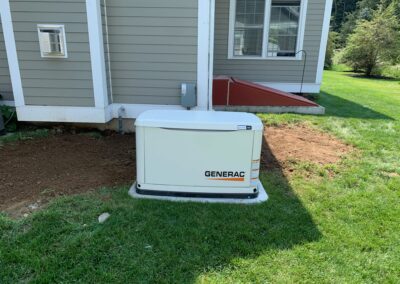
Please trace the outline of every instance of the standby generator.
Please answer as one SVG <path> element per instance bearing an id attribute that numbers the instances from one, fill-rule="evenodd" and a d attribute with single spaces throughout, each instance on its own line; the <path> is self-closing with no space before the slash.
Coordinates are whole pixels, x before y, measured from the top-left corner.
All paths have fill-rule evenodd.
<path id="1" fill-rule="evenodd" d="M 259 196 L 260 190 L 264 190 L 259 179 L 260 161 L 263 133 L 263 125 L 259 118 L 252 114 L 242 113 L 205 111 L 153 110 L 142 113 L 136 120 L 137 180 L 135 187 L 135 194 L 147 196 L 164 196 L 210 198 L 254 199 Z"/>

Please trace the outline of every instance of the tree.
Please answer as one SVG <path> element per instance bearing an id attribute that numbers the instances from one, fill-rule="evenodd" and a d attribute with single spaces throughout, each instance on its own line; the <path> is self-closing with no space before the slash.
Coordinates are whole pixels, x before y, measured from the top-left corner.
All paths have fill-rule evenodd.
<path id="1" fill-rule="evenodd" d="M 338 33 L 331 31 L 329 34 L 326 53 L 325 59 L 325 63 L 324 68 L 329 70 L 330 69 L 332 68 L 333 64 L 333 60 L 336 47 L 336 42 L 338 35 Z"/>
<path id="2" fill-rule="evenodd" d="M 343 53 L 342 61 L 351 67 L 355 70 L 364 72 L 367 76 L 371 76 L 376 70 L 380 63 L 385 62 L 393 63 L 394 61 L 398 60 L 400 52 L 400 35 L 398 21 L 396 17 L 386 9 L 384 11 L 382 6 L 375 14 L 371 21 L 363 20 L 358 20 L 354 33 L 350 35 Z"/>

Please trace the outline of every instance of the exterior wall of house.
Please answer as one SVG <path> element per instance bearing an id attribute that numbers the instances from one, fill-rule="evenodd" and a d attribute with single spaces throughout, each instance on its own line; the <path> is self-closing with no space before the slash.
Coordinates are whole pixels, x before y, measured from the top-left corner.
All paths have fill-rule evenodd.
<path id="1" fill-rule="evenodd" d="M 12 88 L 9 70 L 7 59 L 6 51 L 4 41 L 4 37 L 3 35 L 1 21 L 0 23 L 0 94 L 2 95 L 2 99 L 6 101 L 13 101 Z"/>
<path id="2" fill-rule="evenodd" d="M 113 0 L 107 2 L 107 18 L 113 101 L 114 103 L 141 104 L 174 105 L 180 105 L 180 90 L 182 82 L 193 83 L 197 82 L 198 5 L 198 0 L 176 0 L 172 1 L 158 0 Z"/>
<path id="3" fill-rule="evenodd" d="M 107 11 L 106 0 L 101 0 L 100 2 L 101 8 L 102 30 L 103 34 L 104 48 L 105 68 L 106 68 L 107 88 L 108 99 L 109 103 L 112 103 L 112 88 L 110 64 L 109 47 L 108 29 L 107 22 Z"/>
<path id="4" fill-rule="evenodd" d="M 214 75 L 225 75 L 255 82 L 290 83 L 301 83 L 304 61 L 300 60 L 274 60 L 262 59 L 258 60 L 232 59 L 228 59 L 229 15 L 230 0 L 216 0 L 215 32 L 214 67 Z M 306 18 L 303 48 L 307 53 L 307 62 L 304 83 L 316 83 L 318 61 L 319 56 L 324 15 L 326 0 L 308 0 L 308 5 Z"/>
<path id="5" fill-rule="evenodd" d="M 13 23 L 18 58 L 25 101 L 26 105 L 59 106 L 94 106 L 94 98 L 90 57 L 87 18 L 85 0 L 67 0 L 59 1 L 37 0 L 26 1 L 16 0 L 10 0 L 10 5 Z M 60 59 L 41 58 L 38 37 L 37 24 L 65 24 L 66 41 L 68 53 L 68 58 Z"/>

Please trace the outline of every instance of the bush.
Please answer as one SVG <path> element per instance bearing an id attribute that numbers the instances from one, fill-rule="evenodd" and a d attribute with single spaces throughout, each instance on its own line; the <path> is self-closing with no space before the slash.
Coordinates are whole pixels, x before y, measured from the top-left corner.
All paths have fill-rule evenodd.
<path id="1" fill-rule="evenodd" d="M 381 63 L 386 62 L 392 63 L 399 59 L 400 50 L 400 34 L 398 29 L 399 27 L 396 16 L 391 16 L 384 12 L 378 12 L 371 21 L 362 20 L 358 22 L 354 32 L 348 39 L 347 45 L 343 51 L 342 63 L 346 64 L 356 71 L 363 71 L 368 77 L 378 71 Z"/>
<path id="2" fill-rule="evenodd" d="M 3 115 L 4 123 L 6 123 L 6 130 L 10 132 L 12 132 L 16 131 L 17 127 L 17 118 L 15 113 L 15 109 L 11 107 L 7 106 L 0 106 L 0 113 Z"/>
<path id="3" fill-rule="evenodd" d="M 336 32 L 332 32 L 332 30 L 329 34 L 326 53 L 325 59 L 325 63 L 324 68 L 329 70 L 333 68 L 332 67 L 334 63 L 334 57 L 336 46 L 336 42 L 338 35 Z"/>

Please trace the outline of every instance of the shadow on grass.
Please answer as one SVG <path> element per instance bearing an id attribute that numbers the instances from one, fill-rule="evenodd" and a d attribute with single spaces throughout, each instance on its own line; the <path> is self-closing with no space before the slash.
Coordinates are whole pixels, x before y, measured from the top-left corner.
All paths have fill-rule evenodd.
<path id="1" fill-rule="evenodd" d="M 390 81 L 394 82 L 398 81 L 400 84 L 400 80 L 397 78 L 380 75 L 374 75 L 368 76 L 364 74 L 360 73 L 355 73 L 352 71 L 350 71 L 348 72 L 352 74 L 347 74 L 345 75 L 354 78 L 371 80 L 378 81 Z"/>
<path id="2" fill-rule="evenodd" d="M 127 194 L 127 188 L 114 191 L 101 192 L 99 199 L 92 196 L 69 197 L 53 204 L 46 210 L 36 215 L 29 227 L 22 229 L 23 233 L 16 234 L 15 228 L 6 234 L 9 239 L 0 243 L 7 252 L 2 260 L 3 282 L 12 282 L 28 278 L 33 281 L 42 282 L 64 282 L 79 281 L 97 283 L 112 282 L 169 283 L 173 282 L 184 283 L 193 282 L 203 275 L 228 269 L 235 269 L 235 259 L 252 259 L 262 255 L 290 249 L 294 246 L 318 240 L 321 235 L 308 212 L 292 190 L 271 150 L 264 141 L 262 180 L 270 198 L 267 203 L 255 206 L 216 204 L 176 203 L 131 199 Z M 103 225 L 97 224 L 97 215 L 106 211 L 111 213 L 110 219 Z M 4 279 L 4 274 L 10 277 Z"/>
<path id="3" fill-rule="evenodd" d="M 369 108 L 356 103 L 334 95 L 326 92 L 321 92 L 318 99 L 317 103 L 325 107 L 326 111 L 325 116 L 333 116 L 347 118 L 372 119 L 394 120 L 393 118 L 381 113 L 375 111 Z"/>

